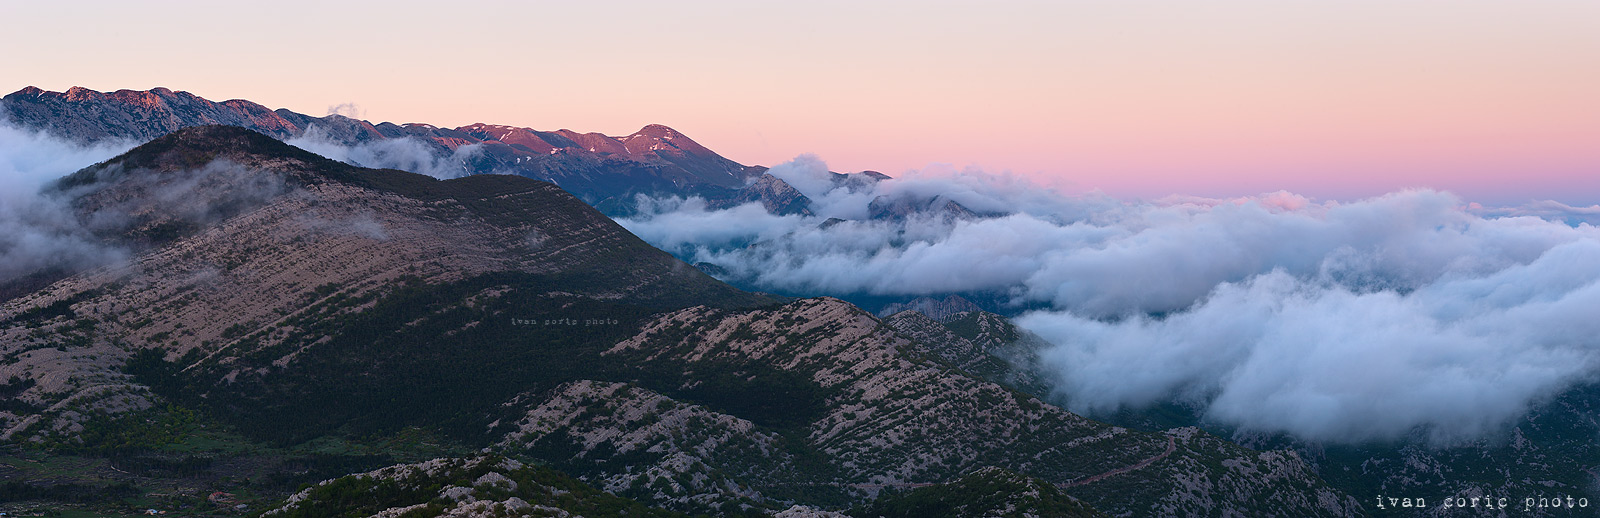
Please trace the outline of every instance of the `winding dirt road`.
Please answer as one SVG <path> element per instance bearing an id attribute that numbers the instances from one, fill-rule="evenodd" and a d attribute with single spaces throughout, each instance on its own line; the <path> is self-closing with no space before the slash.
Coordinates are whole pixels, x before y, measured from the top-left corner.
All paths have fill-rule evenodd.
<path id="1" fill-rule="evenodd" d="M 1168 436 L 1168 446 L 1162 453 L 1134 464 L 1078 480 L 1057 484 L 1062 489 L 1090 484 L 1111 477 L 1144 468 L 1167 457 L 1176 450 L 1175 437 Z"/>

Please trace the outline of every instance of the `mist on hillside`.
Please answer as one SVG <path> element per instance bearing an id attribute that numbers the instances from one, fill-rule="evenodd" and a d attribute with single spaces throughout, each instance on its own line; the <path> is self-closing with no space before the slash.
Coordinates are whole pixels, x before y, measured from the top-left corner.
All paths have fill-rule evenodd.
<path id="1" fill-rule="evenodd" d="M 95 145 L 80 145 L 42 132 L 18 128 L 0 119 L 0 284 L 45 268 L 71 270 L 111 263 L 123 259 L 126 251 L 101 243 L 73 213 L 65 197 L 51 194 L 48 188 L 57 180 L 80 169 L 115 156 L 132 147 L 134 143 L 118 142 Z"/>

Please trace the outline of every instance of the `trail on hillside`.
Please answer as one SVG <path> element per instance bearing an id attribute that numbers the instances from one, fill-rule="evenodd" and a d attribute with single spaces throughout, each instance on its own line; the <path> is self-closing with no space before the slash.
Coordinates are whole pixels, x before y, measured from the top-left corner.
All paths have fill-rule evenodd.
<path id="1" fill-rule="evenodd" d="M 1175 437 L 1168 436 L 1168 446 L 1162 453 L 1134 464 L 1095 475 L 1080 480 L 1070 481 L 1056 485 L 1062 489 L 1090 484 L 1111 477 L 1144 468 L 1167 457 L 1176 450 Z"/>

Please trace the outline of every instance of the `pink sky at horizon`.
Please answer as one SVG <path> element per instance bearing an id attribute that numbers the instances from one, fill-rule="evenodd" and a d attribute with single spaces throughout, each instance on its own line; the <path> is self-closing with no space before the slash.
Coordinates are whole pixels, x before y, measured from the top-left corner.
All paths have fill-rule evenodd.
<path id="1" fill-rule="evenodd" d="M 9 5 L 11 20 L 30 20 L 0 35 L 11 51 L 0 71 L 0 87 L 143 89 L 163 86 L 217 100 L 240 98 L 315 115 L 354 102 L 365 119 L 456 126 L 478 122 L 625 135 L 649 123 L 667 124 L 741 163 L 770 165 L 812 152 L 840 171 L 872 169 L 896 175 L 937 162 L 1038 177 L 1071 191 L 1102 190 L 1112 195 L 1154 198 L 1176 193 L 1222 197 L 1285 190 L 1325 199 L 1363 197 L 1408 187 L 1443 188 L 1475 201 L 1510 204 L 1545 197 L 1579 205 L 1600 202 L 1600 10 L 1600 2 L 1562 0 L 1534 3 L 1415 1 L 1287 2 L 1232 0 L 1223 2 L 816 2 L 803 4 L 614 2 L 599 6 L 530 2 L 487 2 L 452 11 L 421 2 L 278 2 L 269 7 L 220 7 L 198 2 L 84 2 L 69 12 L 41 4 Z"/>

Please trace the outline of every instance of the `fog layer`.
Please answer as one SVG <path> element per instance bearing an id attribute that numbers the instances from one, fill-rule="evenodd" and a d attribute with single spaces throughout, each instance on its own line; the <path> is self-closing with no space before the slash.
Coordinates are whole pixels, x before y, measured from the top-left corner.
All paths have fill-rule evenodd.
<path id="1" fill-rule="evenodd" d="M 771 170 L 813 200 L 814 217 L 768 215 L 755 204 L 713 211 L 698 199 L 647 199 L 645 215 L 622 223 L 645 239 L 692 262 L 714 263 L 727 278 L 765 289 L 811 294 L 919 295 L 957 292 L 997 294 L 1021 314 L 1017 322 L 1055 344 L 1042 355 L 1065 403 L 1074 410 L 1095 413 L 1172 401 L 1190 404 L 1215 423 L 1324 441 L 1367 441 L 1421 434 L 1440 441 L 1480 437 L 1521 416 L 1529 406 L 1597 375 L 1600 331 L 1600 231 L 1586 222 L 1599 210 L 1538 201 L 1519 207 L 1480 207 L 1445 191 L 1409 190 L 1356 201 L 1319 201 L 1284 192 L 1225 199 L 1175 196 L 1149 202 L 1096 195 L 1066 196 L 1021 179 L 966 170 L 933 170 L 866 184 L 832 181 L 820 159 L 806 156 Z M 924 200 L 927 208 L 954 201 L 980 216 L 959 217 L 931 209 L 902 218 L 869 218 L 869 203 L 898 198 Z"/>

